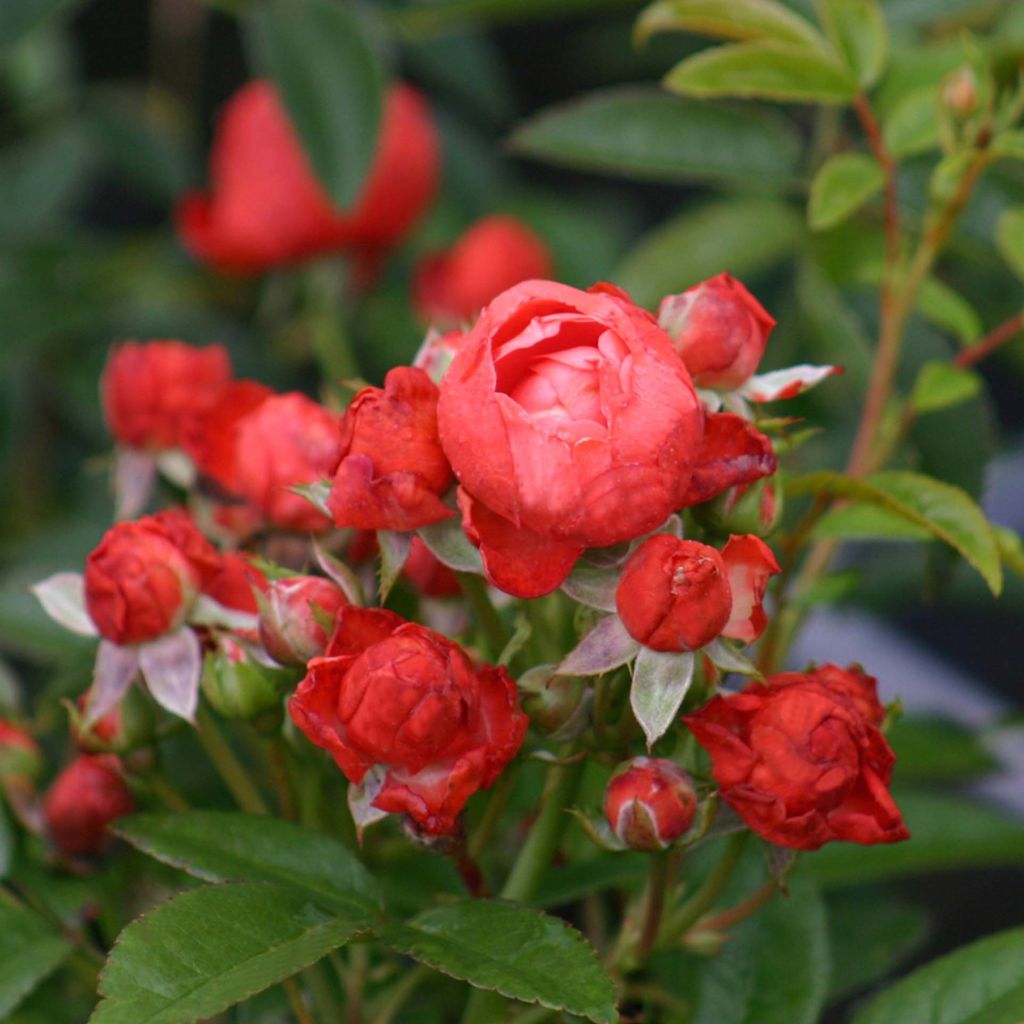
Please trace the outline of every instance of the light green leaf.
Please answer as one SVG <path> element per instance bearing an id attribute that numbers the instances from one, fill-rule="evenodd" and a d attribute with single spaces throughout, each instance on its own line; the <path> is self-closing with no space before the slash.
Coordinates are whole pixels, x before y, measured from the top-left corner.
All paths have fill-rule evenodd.
<path id="1" fill-rule="evenodd" d="M 860 502 L 852 502 L 831 509 L 822 516 L 815 526 L 813 534 L 816 538 L 827 537 L 845 540 L 895 540 L 928 541 L 934 538 L 930 530 L 909 520 L 887 508 Z"/>
<path id="2" fill-rule="evenodd" d="M 684 60 L 673 68 L 664 79 L 665 87 L 681 95 L 707 98 L 732 96 L 794 102 L 845 104 L 855 96 L 857 85 L 852 76 L 829 56 L 802 46 L 758 41 L 727 45 L 705 50 Z"/>
<path id="3" fill-rule="evenodd" d="M 4 1018 L 34 989 L 61 964 L 72 948 L 70 943 L 36 913 L 5 902 L 0 904 L 0 1017 Z"/>
<path id="4" fill-rule="evenodd" d="M 929 1021 L 935 1024 L 1018 1024 L 1024 1017 L 1024 927 L 992 935 L 957 950 L 918 969 L 883 992 L 856 1015 L 853 1024 L 907 1024 L 918 1021 Z"/>
<path id="5" fill-rule="evenodd" d="M 749 197 L 715 201 L 689 208 L 682 214 L 662 224 L 641 239 L 620 265 L 613 279 L 625 288 L 641 306 L 653 307 L 667 294 L 682 291 L 701 280 L 725 270 L 741 277 L 755 273 L 783 259 L 791 253 L 801 233 L 800 219 L 790 205 L 772 200 Z"/>
<path id="6" fill-rule="evenodd" d="M 605 90 L 553 107 L 519 125 L 510 139 L 513 151 L 562 166 L 653 181 L 682 182 L 693 180 L 745 183 L 757 187 L 782 187 L 794 180 L 800 151 L 800 140 L 792 123 L 774 113 L 687 100 L 640 87 Z"/>
<path id="7" fill-rule="evenodd" d="M 359 906 L 371 913 L 381 902 L 376 882 L 348 849 L 330 837 L 283 820 L 249 814 L 203 810 L 171 814 L 143 814 L 119 820 L 114 830 L 123 838 L 150 856 L 208 881 L 260 881 L 285 883 L 301 889 L 326 908 Z"/>
<path id="8" fill-rule="evenodd" d="M 1014 530 L 998 524 L 992 524 L 1002 562 L 1017 575 L 1024 577 L 1024 538 Z"/>
<path id="9" fill-rule="evenodd" d="M 257 63 L 275 82 L 316 175 L 339 208 L 348 208 L 357 200 L 375 153 L 382 112 L 383 74 L 373 47 L 358 17 L 346 5 L 326 0 L 261 0 L 247 17 L 247 29 Z"/>
<path id="10" fill-rule="evenodd" d="M 942 361 L 930 361 L 922 366 L 917 377 L 911 396 L 911 406 L 919 415 L 948 408 L 969 400 L 979 393 L 982 385 L 981 378 L 973 371 L 961 368 Z"/>
<path id="11" fill-rule="evenodd" d="M 308 892 L 287 886 L 259 883 L 227 883 L 185 892 L 130 923 L 121 933 L 100 978 L 99 993 L 103 997 L 88 1024 L 183 1024 L 206 1019 L 301 970 L 369 928 L 368 918 L 357 910 L 332 917 L 311 902 Z"/>
<path id="12" fill-rule="evenodd" d="M 938 90 L 933 84 L 911 91 L 894 104 L 883 124 L 883 139 L 890 154 L 898 160 L 939 148 Z"/>
<path id="13" fill-rule="evenodd" d="M 853 72 L 862 87 L 868 88 L 878 80 L 885 67 L 888 53 L 888 30 L 883 10 L 878 0 L 817 0 L 816 4 L 822 23 L 831 42 Z"/>
<path id="14" fill-rule="evenodd" d="M 997 222 L 996 239 L 998 247 L 1003 257 L 1017 276 L 1024 281 L 1024 205 L 1005 210 Z"/>
<path id="15" fill-rule="evenodd" d="M 635 38 L 639 44 L 645 42 L 655 33 L 669 31 L 691 32 L 716 38 L 739 40 L 762 39 L 799 44 L 824 50 L 826 45 L 819 32 L 806 20 L 786 7 L 771 0 L 729 0 L 728 4 L 719 0 L 657 0 L 642 11 L 636 23 Z"/>
<path id="16" fill-rule="evenodd" d="M 521 905 L 492 901 L 473 901 L 447 905 L 426 911 L 406 923 L 386 926 L 380 933 L 382 942 L 441 972 L 510 998 L 572 1013 L 600 1024 L 614 1024 L 619 1020 L 615 1005 L 615 988 L 592 949 L 581 934 L 561 920 Z"/>
<path id="17" fill-rule="evenodd" d="M 933 324 L 955 335 L 964 344 L 970 344 L 982 334 L 982 322 L 980 316 L 967 300 L 937 278 L 929 277 L 923 284 L 918 297 L 918 308 L 921 314 Z"/>
<path id="18" fill-rule="evenodd" d="M 928 476 L 904 471 L 884 471 L 861 481 L 831 471 L 820 471 L 794 479 L 787 486 L 787 494 L 817 493 L 849 498 L 878 505 L 905 518 L 910 522 L 926 528 L 936 537 L 956 549 L 980 574 L 994 593 L 998 594 L 1002 587 L 1002 572 L 994 534 L 983 513 L 964 491 Z"/>
<path id="19" fill-rule="evenodd" d="M 844 843 L 830 844 L 807 861 L 823 886 L 834 888 L 902 877 L 924 872 L 1005 865 L 1019 865 L 1024 857 L 1024 825 L 1002 811 L 991 809 L 975 799 L 920 791 L 896 791 L 894 795 L 911 835 L 908 841 L 866 848 Z"/>
<path id="20" fill-rule="evenodd" d="M 834 226 L 845 220 L 861 206 L 882 190 L 885 175 L 876 160 L 866 154 L 854 153 L 841 153 L 828 159 L 818 172 L 812 182 L 808 210 L 808 223 L 813 230 L 823 230 Z"/>

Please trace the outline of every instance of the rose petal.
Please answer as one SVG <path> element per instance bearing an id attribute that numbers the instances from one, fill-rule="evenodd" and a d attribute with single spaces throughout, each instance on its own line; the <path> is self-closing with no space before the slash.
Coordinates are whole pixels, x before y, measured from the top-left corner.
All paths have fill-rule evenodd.
<path id="1" fill-rule="evenodd" d="M 770 439 L 746 420 L 732 413 L 719 413 L 706 416 L 704 437 L 696 458 L 689 484 L 680 507 L 687 507 L 707 501 L 736 485 L 748 484 L 774 473 L 777 468 L 777 461 Z"/>
<path id="2" fill-rule="evenodd" d="M 769 578 L 781 570 L 771 549 L 759 538 L 753 535 L 732 535 L 721 553 L 725 564 L 732 594 L 732 609 L 728 622 L 722 631 L 722 635 L 749 643 L 760 637 L 768 621 L 762 605 Z"/>
<path id="3" fill-rule="evenodd" d="M 761 375 L 754 375 L 738 389 L 739 395 L 751 402 L 762 403 L 792 398 L 814 387 L 831 375 L 844 373 L 842 366 L 819 366 L 807 364 L 802 364 Z"/>
<path id="4" fill-rule="evenodd" d="M 197 704 L 202 664 L 202 653 L 198 638 L 193 630 L 186 627 L 139 647 L 139 665 L 149 690 L 157 703 L 173 714 L 193 722 Z"/>
<path id="5" fill-rule="evenodd" d="M 641 650 L 641 645 L 627 631 L 621 619 L 615 614 L 603 619 L 565 657 L 556 670 L 559 675 L 593 675 L 609 671 L 626 663 Z"/>
<path id="6" fill-rule="evenodd" d="M 84 580 L 82 574 L 70 572 L 57 573 L 34 585 L 30 589 L 40 602 L 43 608 L 52 619 L 69 630 L 83 636 L 94 637 L 99 634 L 85 607 Z"/>

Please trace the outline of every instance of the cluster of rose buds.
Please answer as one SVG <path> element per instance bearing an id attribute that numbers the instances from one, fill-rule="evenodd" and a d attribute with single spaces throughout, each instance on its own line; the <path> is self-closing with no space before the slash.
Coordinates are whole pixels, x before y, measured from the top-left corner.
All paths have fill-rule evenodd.
<path id="1" fill-rule="evenodd" d="M 755 833 L 780 846 L 812 850 L 827 841 L 892 842 L 907 835 L 888 790 L 892 764 L 873 678 L 835 665 L 758 680 L 738 693 L 722 688 L 730 673 L 757 674 L 740 649 L 760 639 L 768 620 L 766 589 L 779 566 L 766 539 L 780 517 L 775 446 L 755 406 L 794 396 L 836 371 L 807 365 L 758 375 L 774 321 L 740 282 L 723 273 L 662 301 L 657 318 L 611 283 L 581 290 L 550 280 L 552 260 L 542 240 L 512 217 L 480 220 L 449 251 L 424 258 L 415 273 L 414 305 L 432 328 L 413 365 L 391 368 L 381 386 L 364 386 L 343 411 L 234 376 L 226 351 L 164 340 L 116 345 L 100 381 L 104 412 L 117 445 L 118 521 L 86 559 L 84 574 L 60 573 L 35 588 L 47 611 L 71 629 L 100 638 L 94 680 L 75 727 L 86 749 L 45 798 L 47 831 L 68 857 L 98 852 L 108 823 L 133 805 L 114 753 L 144 740 L 128 701 L 143 701 L 192 722 L 200 695 L 225 718 L 264 718 L 279 730 L 282 713 L 348 777 L 351 810 L 360 830 L 389 812 L 407 815 L 421 836 L 451 836 L 469 797 L 493 784 L 534 733 L 578 742 L 584 755 L 601 751 L 606 702 L 595 698 L 590 676 L 628 686 L 627 725 L 641 726 L 648 750 L 686 727 L 708 757 L 635 757 L 610 781 L 603 806 L 613 843 L 651 852 L 688 840 L 720 797 Z M 188 196 L 179 210 L 183 240 L 199 258 L 231 271 L 254 272 L 331 251 L 384 250 L 408 231 L 434 193 L 438 159 L 436 135 L 423 100 L 405 85 L 389 92 L 376 160 L 361 197 L 350 211 L 336 210 L 315 180 L 271 85 L 256 81 L 230 101 L 214 145 L 210 196 Z M 459 596 L 488 603 L 488 590 L 502 602 L 529 601 L 560 591 L 583 636 L 553 664 L 528 665 L 514 639 L 504 651 L 488 637 L 497 666 L 482 660 Z M 179 489 L 182 505 L 144 516 L 157 471 Z M 384 605 L 399 578 L 412 589 L 422 622 L 410 621 Z"/>

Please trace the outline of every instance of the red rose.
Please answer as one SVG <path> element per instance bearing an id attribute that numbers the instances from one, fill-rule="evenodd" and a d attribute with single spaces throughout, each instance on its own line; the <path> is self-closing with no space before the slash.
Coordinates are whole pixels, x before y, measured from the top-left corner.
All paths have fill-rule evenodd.
<path id="1" fill-rule="evenodd" d="M 762 601 L 769 577 L 780 570 L 772 552 L 758 537 L 733 535 L 721 552 L 705 544 L 659 533 L 641 544 L 626 563 L 616 591 L 617 612 L 630 635 L 647 647 L 658 651 L 675 652 L 700 649 L 720 635 L 749 642 L 759 638 L 766 624 Z"/>
<path id="2" fill-rule="evenodd" d="M 619 293 L 593 289 L 587 293 L 551 282 L 527 281 L 505 292 L 484 310 L 441 383 L 438 416 L 442 445 L 461 484 L 460 504 L 467 533 L 480 548 L 488 574 L 496 585 L 520 597 L 538 596 L 558 587 L 583 549 L 626 541 L 657 527 L 680 504 L 703 427 L 703 413 L 687 373 L 652 318 Z"/>
<path id="3" fill-rule="evenodd" d="M 360 654 L 369 647 L 386 639 L 407 620 L 386 608 L 365 608 L 354 605 L 343 605 L 338 609 L 333 631 L 324 653 L 327 658 Z"/>
<path id="4" fill-rule="evenodd" d="M 106 828 L 112 821 L 134 812 L 135 802 L 121 774 L 119 760 L 114 755 L 79 755 L 53 783 L 44 800 L 43 813 L 50 838 L 65 857 L 89 856 L 100 853 L 110 838 Z"/>
<path id="5" fill-rule="evenodd" d="M 672 761 L 659 758 L 637 757 L 624 764 L 611 780 L 605 792 L 604 811 L 613 832 L 622 842 L 634 849 L 653 852 L 663 849 L 681 837 L 690 827 L 696 814 L 697 798 L 690 777 Z"/>
<path id="6" fill-rule="evenodd" d="M 462 590 L 457 578 L 452 570 L 437 559 L 418 536 L 413 538 L 407 559 L 403 568 L 403 573 L 418 593 L 428 597 L 452 597 L 462 595 Z"/>
<path id="7" fill-rule="evenodd" d="M 266 592 L 268 585 L 266 577 L 245 554 L 228 553 L 222 556 L 217 573 L 204 584 L 203 592 L 223 607 L 245 613 L 257 614 L 258 610 L 257 592 Z"/>
<path id="8" fill-rule="evenodd" d="M 776 845 L 811 851 L 834 839 L 869 844 L 900 841 L 910 836 L 888 790 L 895 758 L 881 731 L 861 714 L 853 702 L 809 675 L 794 679 L 778 686 L 775 679 L 748 686 L 739 695 L 715 697 L 697 712 L 683 718 L 698 741 L 712 756 L 712 771 L 724 799 L 757 834 Z"/>
<path id="9" fill-rule="evenodd" d="M 861 666 L 854 664 L 845 669 L 830 663 L 804 673 L 780 673 L 767 680 L 774 686 L 790 685 L 808 679 L 812 679 L 824 686 L 838 698 L 848 701 L 861 716 L 873 724 L 880 725 L 885 718 L 885 708 L 878 699 L 876 679 L 864 672 Z"/>
<path id="10" fill-rule="evenodd" d="M 467 230 L 449 251 L 426 257 L 417 266 L 414 281 L 414 303 L 421 318 L 440 327 L 454 327 L 472 321 L 478 312 L 500 293 L 522 281 L 548 277 L 552 270 L 552 260 L 546 245 L 536 234 L 515 218 L 507 215 L 494 215 L 480 219 Z"/>
<path id="11" fill-rule="evenodd" d="M 313 658 L 323 654 L 327 644 L 330 630 L 324 628 L 323 619 L 333 622 L 339 609 L 348 603 L 343 591 L 330 580 L 315 576 L 296 576 L 271 581 L 260 611 L 260 641 L 269 655 L 280 664 L 288 666 L 304 666 Z"/>
<path id="12" fill-rule="evenodd" d="M 84 582 L 86 608 L 100 634 L 117 645 L 139 644 L 156 638 L 182 624 L 200 585 L 199 575 L 186 555 L 152 516 L 137 521 L 116 523 L 86 559 Z"/>
<path id="13" fill-rule="evenodd" d="M 439 498 L 454 480 L 437 434 L 437 387 L 422 369 L 398 366 L 387 373 L 384 389 L 368 387 L 359 392 L 347 409 L 341 423 L 340 459 L 328 501 L 336 526 L 407 531 L 450 517 L 453 513 Z"/>
<path id="14" fill-rule="evenodd" d="M 160 450 L 180 447 L 189 422 L 210 407 L 230 381 L 232 370 L 228 353 L 220 344 L 200 349 L 176 340 L 159 340 L 145 343 L 130 341 L 114 347 L 109 355 L 100 383 L 103 412 L 112 435 L 121 444 L 137 448 Z"/>
<path id="15" fill-rule="evenodd" d="M 419 625 L 408 623 L 360 654 L 312 660 L 307 675 L 288 704 L 296 725 L 316 744 L 328 750 L 350 781 L 358 783 L 374 765 L 386 769 L 383 784 L 372 805 L 384 811 L 408 813 L 427 833 L 442 834 L 453 830 L 456 816 L 472 793 L 490 786 L 519 749 L 527 728 L 527 718 L 518 707 L 516 688 L 504 669 L 485 666 L 477 670 L 458 645 Z"/>
<path id="16" fill-rule="evenodd" d="M 232 272 L 251 273 L 356 245 L 388 246 L 396 242 L 411 229 L 433 197 L 437 182 L 440 149 L 426 103 L 411 87 L 395 85 L 386 97 L 376 155 L 358 202 L 348 211 L 337 210 L 316 178 L 271 82 L 254 81 L 241 88 L 226 105 L 219 123 L 210 159 L 211 196 L 191 192 L 182 198 L 177 211 L 178 230 L 184 245 L 196 258 Z"/>
<path id="17" fill-rule="evenodd" d="M 665 297 L 659 309 L 659 321 L 692 375 L 695 383 L 700 387 L 727 390 L 737 389 L 754 373 L 762 357 L 770 334 L 776 322 L 742 284 L 726 272 L 699 283 L 682 294 Z"/>
<path id="18" fill-rule="evenodd" d="M 173 507 L 161 511 L 140 521 L 153 528 L 157 528 L 173 542 L 189 561 L 203 589 L 215 578 L 222 568 L 223 560 L 220 554 L 200 531 L 187 510 L 182 507 Z"/>

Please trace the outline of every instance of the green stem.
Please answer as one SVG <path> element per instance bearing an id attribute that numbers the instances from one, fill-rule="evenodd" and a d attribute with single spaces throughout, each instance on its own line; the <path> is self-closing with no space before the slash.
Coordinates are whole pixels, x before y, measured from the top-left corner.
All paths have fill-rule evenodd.
<path id="1" fill-rule="evenodd" d="M 289 765 L 289 750 L 286 742 L 279 734 L 266 739 L 266 752 L 283 816 L 290 821 L 298 821 L 298 805 Z"/>
<path id="2" fill-rule="evenodd" d="M 160 772 L 156 771 L 146 776 L 145 781 L 153 795 L 157 797 L 168 809 L 181 813 L 191 810 L 191 806 L 187 800 Z"/>
<path id="3" fill-rule="evenodd" d="M 201 702 L 197 712 L 197 732 L 199 740 L 211 762 L 241 809 L 256 815 L 268 815 L 269 810 L 260 793 L 253 783 L 247 770 L 238 759 L 207 707 Z"/>
<path id="4" fill-rule="evenodd" d="M 431 973 L 429 969 L 420 965 L 412 969 L 408 969 L 403 977 L 387 995 L 374 1014 L 370 1019 L 369 1024 L 391 1024 L 398 1012 L 412 993 Z"/>
<path id="5" fill-rule="evenodd" d="M 493 787 L 484 813 L 470 839 L 467 847 L 469 856 L 474 860 L 478 860 L 487 848 L 508 802 L 514 786 L 516 775 L 516 766 L 510 766 L 499 778 Z"/>
<path id="6" fill-rule="evenodd" d="M 324 963 L 317 963 L 304 970 L 302 976 L 308 987 L 319 1021 L 343 1021 L 344 1007 L 339 993 L 327 972 Z"/>
<path id="7" fill-rule="evenodd" d="M 457 578 L 475 619 L 486 639 L 490 657 L 495 660 L 508 642 L 509 635 L 500 617 L 489 596 L 483 579 L 475 574 L 466 572 L 457 572 Z"/>
<path id="8" fill-rule="evenodd" d="M 645 962 L 653 946 L 659 932 L 668 887 L 673 874 L 674 859 L 671 853 L 657 853 L 652 855 L 644 903 L 644 913 L 643 922 L 635 953 L 636 960 L 641 964 Z"/>

